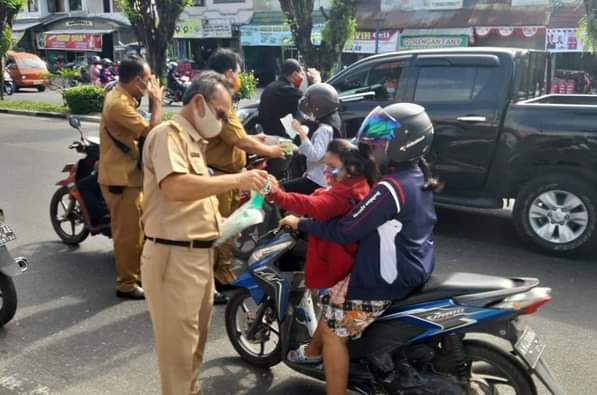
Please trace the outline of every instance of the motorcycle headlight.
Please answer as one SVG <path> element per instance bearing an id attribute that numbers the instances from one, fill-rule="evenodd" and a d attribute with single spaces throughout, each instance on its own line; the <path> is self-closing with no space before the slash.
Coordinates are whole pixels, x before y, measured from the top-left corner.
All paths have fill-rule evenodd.
<path id="1" fill-rule="evenodd" d="M 245 123 L 246 120 L 252 115 L 254 111 L 247 109 L 242 108 L 238 110 L 237 109 L 236 114 L 241 122 L 241 123 Z"/>
<path id="2" fill-rule="evenodd" d="M 271 245 L 258 249 L 254 251 L 249 260 L 249 264 L 253 263 L 266 257 L 280 252 L 289 248 L 293 244 L 293 240 L 288 240 L 275 244 Z"/>

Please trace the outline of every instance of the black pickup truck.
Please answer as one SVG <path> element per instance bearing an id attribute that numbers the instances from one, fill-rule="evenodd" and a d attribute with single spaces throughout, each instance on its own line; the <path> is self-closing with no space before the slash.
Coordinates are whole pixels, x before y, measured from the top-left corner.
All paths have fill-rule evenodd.
<path id="1" fill-rule="evenodd" d="M 558 253 L 574 252 L 597 245 L 597 96 L 571 95 L 548 95 L 549 55 L 544 52 L 501 48 L 469 48 L 399 52 L 373 56 L 356 62 L 327 81 L 336 88 L 343 99 L 341 114 L 347 136 L 354 135 L 366 114 L 377 105 L 384 106 L 397 101 L 417 103 L 425 107 L 435 126 L 435 138 L 432 151 L 428 158 L 437 174 L 446 182 L 446 189 L 435 198 L 439 204 L 486 209 L 501 209 L 507 199 L 515 199 L 514 218 L 516 228 L 523 238 L 542 250 Z M 245 123 L 257 122 L 256 115 L 245 109 Z"/>

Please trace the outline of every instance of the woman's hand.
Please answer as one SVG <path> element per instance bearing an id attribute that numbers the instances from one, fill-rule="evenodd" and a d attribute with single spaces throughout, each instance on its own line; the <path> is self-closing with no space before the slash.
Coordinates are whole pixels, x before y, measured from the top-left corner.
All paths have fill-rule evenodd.
<path id="1" fill-rule="evenodd" d="M 300 136 L 301 140 L 305 140 L 307 138 L 307 134 L 303 128 L 302 124 L 297 120 L 295 119 L 293 119 L 292 124 L 292 126 L 295 132 Z"/>
<path id="2" fill-rule="evenodd" d="M 301 220 L 297 217 L 293 215 L 290 215 L 280 220 L 279 225 L 281 227 L 287 226 L 293 229 L 294 230 L 298 230 L 299 220 Z"/>

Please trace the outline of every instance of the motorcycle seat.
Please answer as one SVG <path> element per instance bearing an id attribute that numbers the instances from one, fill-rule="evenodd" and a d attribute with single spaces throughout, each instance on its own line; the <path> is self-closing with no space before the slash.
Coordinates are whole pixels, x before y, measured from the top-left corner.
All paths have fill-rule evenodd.
<path id="1" fill-rule="evenodd" d="M 424 286 L 410 294 L 407 298 L 395 301 L 392 305 L 393 308 L 398 307 L 431 301 L 434 300 L 459 296 L 513 288 L 520 284 L 509 278 L 470 273 L 457 273 L 446 274 L 433 274 Z"/>

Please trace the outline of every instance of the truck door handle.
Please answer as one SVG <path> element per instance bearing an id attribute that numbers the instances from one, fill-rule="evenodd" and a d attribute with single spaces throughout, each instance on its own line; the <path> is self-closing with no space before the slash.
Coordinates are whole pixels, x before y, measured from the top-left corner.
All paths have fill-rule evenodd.
<path id="1" fill-rule="evenodd" d="M 467 123 L 483 123 L 487 121 L 487 118 L 483 116 L 461 116 L 463 117 L 458 117 L 456 118 L 458 122 Z"/>

